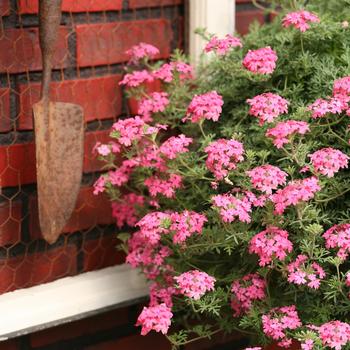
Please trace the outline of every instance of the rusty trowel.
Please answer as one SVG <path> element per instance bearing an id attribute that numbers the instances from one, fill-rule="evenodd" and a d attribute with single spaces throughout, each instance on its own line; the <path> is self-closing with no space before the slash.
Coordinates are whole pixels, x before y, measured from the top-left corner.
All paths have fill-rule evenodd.
<path id="1" fill-rule="evenodd" d="M 52 60 L 56 44 L 61 16 L 61 6 L 62 0 L 40 0 L 39 4 L 40 26 L 40 45 L 42 53 L 43 71 L 41 93 L 41 100 L 33 106 L 35 131 L 37 180 L 39 215 L 40 226 L 44 239 L 51 244 L 55 242 L 72 213 L 74 209 L 81 182 L 83 161 L 84 120 L 82 107 L 76 104 L 56 102 L 51 102 L 49 94 L 51 78 Z"/>

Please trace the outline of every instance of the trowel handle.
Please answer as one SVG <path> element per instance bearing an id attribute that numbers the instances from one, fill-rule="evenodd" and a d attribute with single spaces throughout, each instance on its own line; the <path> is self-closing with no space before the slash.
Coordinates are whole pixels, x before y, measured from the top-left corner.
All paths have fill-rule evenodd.
<path id="1" fill-rule="evenodd" d="M 39 0 L 39 18 L 40 30 L 39 34 L 40 40 L 40 44 L 42 55 L 43 72 L 41 94 L 42 99 L 49 99 L 49 93 L 51 78 L 52 60 L 57 41 L 58 31 L 61 19 L 61 8 L 62 0 Z"/>

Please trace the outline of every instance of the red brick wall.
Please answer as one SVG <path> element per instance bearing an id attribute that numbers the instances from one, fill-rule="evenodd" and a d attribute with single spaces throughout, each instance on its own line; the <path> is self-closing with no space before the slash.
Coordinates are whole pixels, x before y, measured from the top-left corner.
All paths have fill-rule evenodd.
<path id="1" fill-rule="evenodd" d="M 56 244 L 50 246 L 42 239 L 38 221 L 38 211 L 36 189 L 35 148 L 33 130 L 32 105 L 40 99 L 41 56 L 38 38 L 38 0 L 0 0 L 0 240 L 0 294 L 14 290 L 47 282 L 63 277 L 97 269 L 123 262 L 123 257 L 116 249 L 116 230 L 107 197 L 92 195 L 92 186 L 103 166 L 91 153 L 96 142 L 107 140 L 111 125 L 118 118 L 128 113 L 121 89 L 118 84 L 123 73 L 123 66 L 127 58 L 123 52 L 132 45 L 142 41 L 153 44 L 160 48 L 159 60 L 168 58 L 172 50 L 183 44 L 183 0 L 63 0 L 63 13 L 57 46 L 54 58 L 53 81 L 51 87 L 51 100 L 78 103 L 84 108 L 86 127 L 83 181 L 75 210 Z"/>
<path id="2" fill-rule="evenodd" d="M 264 11 L 257 8 L 253 5 L 251 0 L 236 0 L 236 29 L 240 34 L 244 35 L 249 31 L 249 27 L 252 22 L 257 21 L 262 24 L 270 20 L 269 15 L 264 14 Z"/>

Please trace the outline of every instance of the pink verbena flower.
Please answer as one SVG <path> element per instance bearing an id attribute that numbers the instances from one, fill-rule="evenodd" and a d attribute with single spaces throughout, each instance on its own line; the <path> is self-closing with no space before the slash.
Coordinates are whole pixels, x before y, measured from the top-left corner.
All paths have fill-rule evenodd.
<path id="1" fill-rule="evenodd" d="M 311 115 L 313 119 L 315 119 L 323 117 L 328 114 L 337 114 L 341 113 L 349 107 L 342 97 L 332 97 L 332 98 L 325 100 L 327 99 L 318 99 L 307 108 L 307 109 L 311 111 L 312 113 Z"/>
<path id="2" fill-rule="evenodd" d="M 348 101 L 350 98 L 350 76 L 348 76 L 336 80 L 334 81 L 333 90 L 333 96 L 341 98 L 342 97 L 347 97 Z"/>
<path id="3" fill-rule="evenodd" d="M 301 344 L 301 349 L 304 350 L 313 350 L 314 346 L 314 341 L 311 339 L 307 339 L 302 343 Z"/>
<path id="4" fill-rule="evenodd" d="M 265 292 L 266 286 L 266 282 L 260 275 L 256 274 L 249 274 L 243 277 L 242 279 L 234 281 L 232 284 L 231 291 L 233 293 L 233 297 L 231 302 L 231 306 L 235 312 L 233 316 L 237 317 L 245 313 L 250 310 L 254 301 L 259 300 L 263 300 L 266 296 Z"/>
<path id="5" fill-rule="evenodd" d="M 167 63 L 163 64 L 160 68 L 153 72 L 153 77 L 156 79 L 162 80 L 164 82 L 168 83 L 172 82 L 175 76 L 178 76 L 180 80 L 192 79 L 193 75 L 193 67 L 190 65 L 184 62 L 178 61 L 175 62 Z"/>
<path id="6" fill-rule="evenodd" d="M 229 193 L 225 193 L 227 194 L 217 195 L 212 197 L 212 201 L 214 205 L 219 211 L 222 221 L 230 223 L 237 219 L 242 222 L 246 222 L 247 223 L 251 222 L 250 214 L 252 210 L 252 204 L 250 200 L 246 195 L 241 198 L 236 197 Z"/>
<path id="7" fill-rule="evenodd" d="M 162 246 L 158 241 L 154 242 L 149 240 L 148 236 L 140 231 L 136 231 L 128 241 L 128 253 L 126 257 L 126 262 L 134 268 L 141 267 L 149 279 L 153 279 L 159 275 L 161 269 L 165 269 L 164 268 L 165 259 L 172 254 L 170 248 L 166 246 Z"/>
<path id="8" fill-rule="evenodd" d="M 335 248 L 339 248 L 338 253 L 337 251 L 337 256 L 344 260 L 348 257 L 350 250 L 350 224 L 340 224 L 338 225 L 334 225 L 323 234 L 323 237 L 326 241 L 326 248 L 328 249 Z"/>
<path id="9" fill-rule="evenodd" d="M 111 207 L 112 205 L 112 216 L 116 219 L 116 223 L 119 228 L 123 227 L 125 224 L 131 227 L 135 225 L 138 219 L 137 217 L 135 207 L 144 205 L 144 197 L 133 193 L 123 195 L 120 202 L 112 202 Z"/>
<path id="10" fill-rule="evenodd" d="M 99 193 L 103 193 L 105 190 L 106 181 L 106 177 L 103 175 L 101 175 L 95 182 L 93 186 L 94 188 L 93 193 L 94 195 L 98 195 Z"/>
<path id="11" fill-rule="evenodd" d="M 254 73 L 267 74 L 271 74 L 275 70 L 276 66 L 276 62 L 278 58 L 276 52 L 269 47 L 262 48 L 255 50 L 249 50 L 243 60 L 243 64 L 245 68 Z"/>
<path id="12" fill-rule="evenodd" d="M 174 278 L 178 284 L 181 293 L 190 298 L 197 300 L 201 298 L 205 293 L 209 291 L 214 290 L 214 286 L 216 279 L 204 272 L 196 270 L 192 270 L 187 272 L 183 273 L 179 276 L 175 277 Z"/>
<path id="13" fill-rule="evenodd" d="M 206 162 L 207 167 L 214 175 L 217 180 L 221 180 L 228 175 L 229 171 L 236 169 L 237 163 L 243 161 L 244 157 L 243 158 L 244 149 L 242 143 L 233 139 L 229 140 L 224 139 L 220 139 L 213 142 L 205 148 L 205 151 L 208 155 Z"/>
<path id="14" fill-rule="evenodd" d="M 151 93 L 149 98 L 145 98 L 141 100 L 139 104 L 138 113 L 145 122 L 149 122 L 152 121 L 152 116 L 151 118 L 152 113 L 164 112 L 165 109 L 169 103 L 168 94 L 164 92 L 155 92 Z"/>
<path id="15" fill-rule="evenodd" d="M 281 114 L 288 113 L 288 107 L 289 103 L 287 100 L 276 94 L 270 93 L 264 93 L 247 100 L 247 102 L 250 106 L 249 114 L 258 118 L 260 122 L 260 125 L 262 125 L 266 122 L 270 123 Z"/>
<path id="16" fill-rule="evenodd" d="M 292 242 L 288 238 L 288 232 L 277 227 L 273 226 L 269 226 L 266 230 L 262 231 L 256 235 L 252 238 L 249 244 L 249 254 L 256 253 L 259 257 L 259 266 L 265 266 L 271 263 L 273 259 L 277 259 L 282 261 L 286 258 L 287 254 L 291 252 L 293 248 Z"/>
<path id="17" fill-rule="evenodd" d="M 288 27 L 293 26 L 302 32 L 304 32 L 310 28 L 309 22 L 310 23 L 311 23 L 315 22 L 319 24 L 320 20 L 317 15 L 308 11 L 302 10 L 301 11 L 291 12 L 284 16 L 283 20 L 282 18 L 282 23 L 284 27 Z"/>
<path id="18" fill-rule="evenodd" d="M 262 348 L 260 347 L 248 347 L 250 348 L 245 348 L 245 350 L 262 350 Z"/>
<path id="19" fill-rule="evenodd" d="M 311 177 L 301 180 L 297 180 L 289 182 L 285 188 L 279 189 L 276 193 L 271 196 L 272 201 L 275 206 L 274 214 L 282 214 L 288 206 L 292 205 L 296 205 L 300 202 L 304 202 L 309 200 L 313 198 L 316 192 L 321 189 L 317 177 Z"/>
<path id="20" fill-rule="evenodd" d="M 146 70 L 141 70 L 143 71 L 134 71 L 131 73 L 126 74 L 123 78 L 124 79 L 119 82 L 119 85 L 125 85 L 129 87 L 137 87 L 142 84 L 146 82 L 152 82 L 154 79 L 152 75 Z"/>
<path id="21" fill-rule="evenodd" d="M 210 52 L 214 51 L 219 55 L 225 55 L 231 48 L 236 47 L 241 47 L 243 46 L 241 40 L 237 37 L 232 36 L 231 34 L 227 34 L 224 39 L 220 39 L 216 36 L 213 36 L 210 40 L 206 45 L 204 49 L 205 52 Z"/>
<path id="22" fill-rule="evenodd" d="M 144 121 L 138 116 L 132 118 L 122 119 L 113 124 L 112 128 L 117 134 L 119 143 L 125 146 L 130 146 L 133 141 L 141 139 L 144 134 L 144 132 L 146 125 Z"/>
<path id="23" fill-rule="evenodd" d="M 181 120 L 184 121 L 189 120 L 194 123 L 202 121 L 204 119 L 218 121 L 219 118 L 222 111 L 223 99 L 216 91 L 212 91 L 201 95 L 195 95 L 189 105 L 187 109 L 186 116 Z"/>
<path id="24" fill-rule="evenodd" d="M 154 282 L 150 285 L 149 289 L 150 301 L 149 306 L 155 306 L 160 304 L 165 303 L 167 307 L 171 308 L 173 305 L 172 297 L 178 293 L 177 289 L 172 285 L 162 285 L 158 282 Z"/>
<path id="25" fill-rule="evenodd" d="M 328 147 L 329 148 L 324 148 L 317 151 L 309 155 L 310 158 L 316 172 L 317 172 L 328 177 L 333 177 L 335 173 L 337 173 L 340 169 L 348 167 L 348 163 L 349 157 L 342 152 L 334 148 Z"/>
<path id="26" fill-rule="evenodd" d="M 263 332 L 269 337 L 277 341 L 279 346 L 283 347 L 287 347 L 291 344 L 291 340 L 287 336 L 286 331 L 292 330 L 296 329 L 302 325 L 297 312 L 295 305 L 290 305 L 292 306 L 287 306 L 276 308 L 271 309 L 269 313 L 262 316 Z"/>
<path id="27" fill-rule="evenodd" d="M 132 46 L 130 49 L 125 52 L 130 58 L 129 60 L 129 64 L 136 64 L 141 60 L 144 58 L 155 58 L 160 53 L 158 48 L 150 44 L 144 43 L 142 42 L 137 45 Z"/>
<path id="28" fill-rule="evenodd" d="M 155 244 L 159 243 L 162 234 L 167 234 L 168 232 L 167 225 L 170 220 L 170 215 L 166 213 L 160 212 L 151 212 L 147 214 L 134 225 L 140 228 L 140 235 L 148 240 L 151 244 Z"/>
<path id="29" fill-rule="evenodd" d="M 108 172 L 108 179 L 111 184 L 115 186 L 120 187 L 129 181 L 130 176 L 134 168 L 137 164 L 138 163 L 131 159 L 129 160 L 124 160 L 121 165 L 121 166 L 114 170 L 112 170 Z"/>
<path id="30" fill-rule="evenodd" d="M 295 261 L 290 263 L 287 267 L 288 273 L 288 282 L 293 283 L 299 285 L 306 285 L 311 288 L 318 289 L 320 285 L 320 280 L 324 278 L 326 274 L 321 266 L 315 262 L 309 263 L 307 255 L 298 255 Z"/>
<path id="31" fill-rule="evenodd" d="M 151 196 L 155 197 L 159 194 L 161 194 L 168 198 L 174 198 L 176 189 L 179 189 L 182 185 L 182 176 L 175 174 L 171 174 L 166 178 L 161 178 L 157 175 L 147 178 L 144 182 L 145 186 L 147 186 Z"/>
<path id="32" fill-rule="evenodd" d="M 350 340 L 350 324 L 346 323 L 335 320 L 336 321 L 331 321 L 324 324 L 319 327 L 319 332 L 320 338 L 324 346 L 326 346 L 336 350 L 341 350 L 343 346 L 347 344 Z"/>
<path id="33" fill-rule="evenodd" d="M 168 139 L 164 142 L 163 142 L 159 148 L 160 153 L 169 159 L 175 159 L 178 154 L 180 154 L 188 152 L 188 148 L 187 148 L 193 141 L 193 139 L 191 138 L 186 137 L 183 133 L 178 136 L 173 136 Z"/>
<path id="34" fill-rule="evenodd" d="M 280 185 L 285 185 L 288 174 L 277 167 L 267 164 L 268 165 L 259 166 L 247 172 L 247 173 L 250 178 L 252 185 L 255 189 L 259 190 L 267 194 L 271 194 L 273 189 L 274 191 Z"/>
<path id="35" fill-rule="evenodd" d="M 181 213 L 174 212 L 170 215 L 171 223 L 169 230 L 174 232 L 173 239 L 174 244 L 184 243 L 186 239 L 194 234 L 198 234 L 198 235 L 202 233 L 204 223 L 207 222 L 207 218 L 202 214 L 197 213 L 193 211 L 186 210 Z"/>
<path id="36" fill-rule="evenodd" d="M 157 332 L 161 332 L 166 335 L 171 324 L 171 319 L 173 315 L 170 308 L 164 303 L 154 306 L 148 307 L 144 307 L 136 322 L 136 326 L 142 326 L 141 335 L 145 335 L 151 331 L 151 330 L 155 330 Z"/>
<path id="37" fill-rule="evenodd" d="M 273 139 L 273 143 L 277 148 L 281 148 L 290 141 L 289 139 L 292 135 L 297 134 L 303 135 L 310 131 L 308 123 L 303 121 L 288 120 L 288 121 L 278 123 L 275 127 L 267 130 L 266 136 Z"/>

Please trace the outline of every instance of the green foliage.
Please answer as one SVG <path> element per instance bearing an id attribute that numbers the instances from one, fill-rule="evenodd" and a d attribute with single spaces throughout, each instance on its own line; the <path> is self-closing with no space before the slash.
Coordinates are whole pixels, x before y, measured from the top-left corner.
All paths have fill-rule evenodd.
<path id="1" fill-rule="evenodd" d="M 243 50 L 236 49 L 223 56 L 215 56 L 201 65 L 195 82 L 181 82 L 179 76 L 164 87 L 170 97 L 170 103 L 165 112 L 154 115 L 155 122 L 165 123 L 171 126 L 170 134 L 184 134 L 195 139 L 188 152 L 180 155 L 167 163 L 168 168 L 183 177 L 184 185 L 171 200 L 163 196 L 156 197 L 162 211 L 171 210 L 180 212 L 186 209 L 205 214 L 208 220 L 201 235 L 195 235 L 187 239 L 185 247 L 174 245 L 168 235 L 162 238 L 162 244 L 169 246 L 174 253 L 165 260 L 177 274 L 193 269 L 203 270 L 217 279 L 216 288 L 197 301 L 178 296 L 174 298 L 175 323 L 182 328 L 168 337 L 175 349 L 198 338 L 208 337 L 221 330 L 226 332 L 241 331 L 262 344 L 269 342 L 262 330 L 261 317 L 274 307 L 295 304 L 303 324 L 320 324 L 336 319 L 346 322 L 350 321 L 349 289 L 345 284 L 345 275 L 350 268 L 350 264 L 336 257 L 335 251 L 326 249 L 322 234 L 334 224 L 349 223 L 350 192 L 349 171 L 342 171 L 333 178 L 320 177 L 322 189 L 313 200 L 287 209 L 283 215 L 276 215 L 270 202 L 265 207 L 253 209 L 251 223 L 234 222 L 229 224 L 222 221 L 218 212 L 211 204 L 211 197 L 219 193 L 225 193 L 237 187 L 252 191 L 246 171 L 254 167 L 268 163 L 279 167 L 288 173 L 290 179 L 302 179 L 300 169 L 306 165 L 310 166 L 309 154 L 321 148 L 332 147 L 349 154 L 349 117 L 340 115 L 312 120 L 307 107 L 317 99 L 332 95 L 333 80 L 350 75 L 350 29 L 341 23 L 350 18 L 350 0 L 328 1 L 321 0 L 307 1 L 306 8 L 319 14 L 322 21 L 303 34 L 292 28 L 281 28 L 281 17 L 291 9 L 304 8 L 304 1 L 271 0 L 266 11 L 273 11 L 281 6 L 283 10 L 272 23 L 263 26 L 255 25 L 243 40 Z M 279 117 L 279 121 L 291 119 L 310 122 L 311 132 L 301 137 L 296 137 L 282 149 L 277 149 L 265 135 L 268 125 L 259 126 L 256 118 L 249 115 L 246 100 L 265 92 L 272 92 L 280 95 L 290 101 L 289 113 Z M 271 269 L 258 267 L 256 256 L 248 253 L 247 245 L 253 236 L 269 225 L 276 225 L 288 231 L 295 250 L 285 261 L 276 263 Z M 218 138 L 233 138 L 244 143 L 245 161 L 241 163 L 214 190 L 212 183 L 215 179 L 205 165 L 206 155 L 203 148 Z M 267 282 L 267 299 L 254 304 L 251 310 L 240 318 L 234 318 L 229 304 L 231 296 L 230 289 L 233 280 L 257 271 Z M 181 122 L 188 105 L 194 95 L 212 90 L 217 91 L 224 99 L 223 111 L 218 122 L 205 121 L 202 125 Z M 327 276 L 318 290 L 290 284 L 287 280 L 287 265 L 299 254 L 306 254 L 325 269 Z M 277 69 L 270 75 L 253 74 L 242 67 L 242 60 L 248 50 L 270 46 L 278 53 Z M 133 173 L 127 189 L 149 197 L 144 181 L 154 171 L 150 168 L 138 168 Z M 315 342 L 315 349 L 323 349 L 317 335 L 304 327 L 291 335 L 301 341 L 312 338 Z M 113 186 L 107 183 L 107 191 L 113 200 L 118 200 L 122 194 Z M 137 88 L 128 92 L 138 98 L 147 94 L 144 88 Z M 141 215 L 153 210 L 146 206 L 138 209 Z M 185 59 L 180 52 L 176 52 L 172 60 Z M 126 155 L 131 159 L 137 152 L 133 147 Z M 152 142 L 161 143 L 164 135 L 158 135 Z M 114 157 L 105 159 L 109 167 L 115 161 Z M 199 34 L 209 39 L 210 35 L 199 29 Z M 122 240 L 124 245 L 129 235 L 123 235 Z"/>

